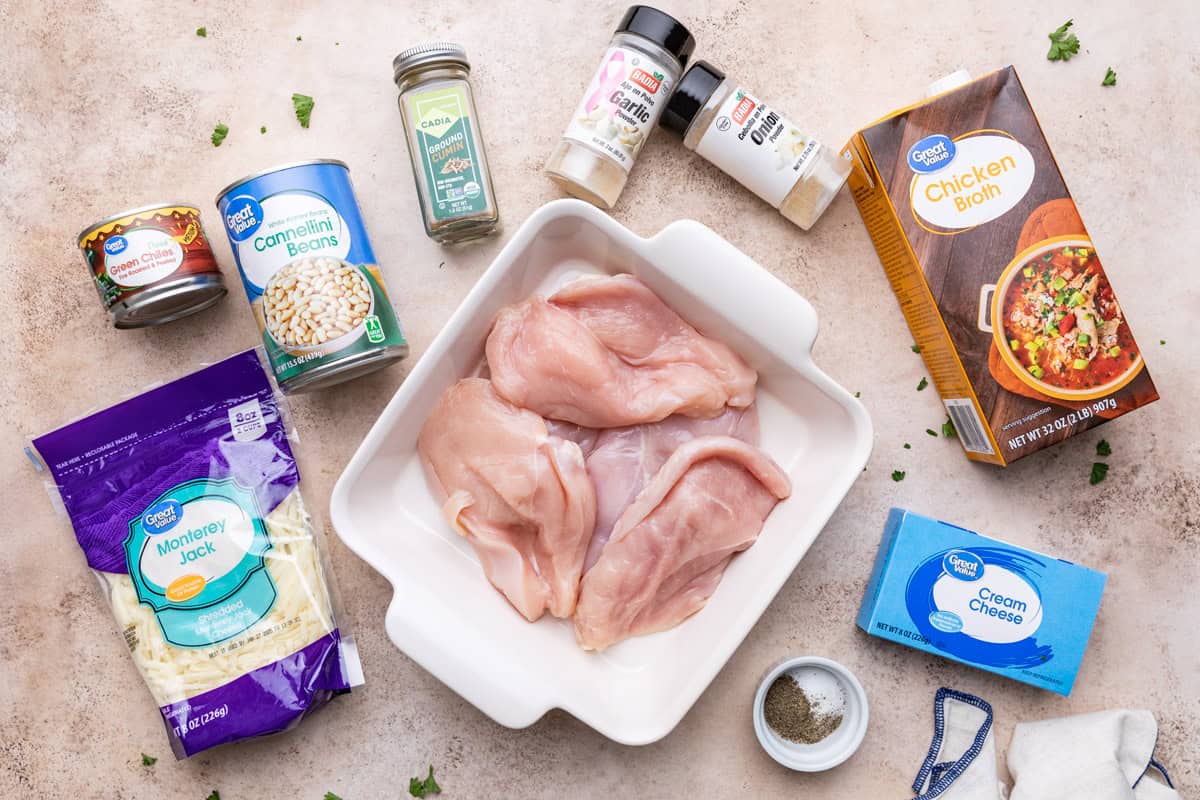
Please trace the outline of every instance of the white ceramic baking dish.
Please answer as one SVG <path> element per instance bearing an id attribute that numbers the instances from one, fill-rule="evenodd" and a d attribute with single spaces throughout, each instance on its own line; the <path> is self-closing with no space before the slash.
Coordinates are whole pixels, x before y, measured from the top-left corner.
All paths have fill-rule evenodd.
<path id="1" fill-rule="evenodd" d="M 397 391 L 337 482 L 331 501 L 332 524 L 348 546 L 392 582 L 394 593 L 384 625 L 396 646 L 497 722 L 515 728 L 529 726 L 551 708 L 562 708 L 614 741 L 629 744 L 649 744 L 670 732 L 716 675 L 775 596 L 861 472 L 871 449 L 872 427 L 864 407 L 813 364 L 811 353 L 818 322 L 811 304 L 711 230 L 693 221 L 675 222 L 650 239 L 642 239 L 590 205 L 573 199 L 552 202 L 531 215 L 493 262 Z M 441 392 L 456 380 L 479 371 L 486 336 L 497 310 L 537 292 L 548 294 L 571 278 L 585 274 L 633 272 L 696 328 L 729 344 L 760 372 L 758 397 L 763 447 L 790 474 L 794 493 L 771 513 L 755 546 L 733 559 L 719 588 L 703 610 L 673 630 L 620 643 L 599 655 L 577 647 L 570 623 L 546 617 L 530 625 L 488 584 L 468 543 L 443 521 L 416 451 L 416 435 Z"/>

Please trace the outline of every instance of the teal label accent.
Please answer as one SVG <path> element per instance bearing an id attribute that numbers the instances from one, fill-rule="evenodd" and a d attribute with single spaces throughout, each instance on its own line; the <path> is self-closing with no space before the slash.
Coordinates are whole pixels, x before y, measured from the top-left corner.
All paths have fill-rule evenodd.
<path id="1" fill-rule="evenodd" d="M 477 214 L 487 209 L 488 204 L 469 112 L 470 106 L 464 87 L 454 86 L 413 94 L 408 99 L 411 119 L 416 128 L 416 137 L 423 178 L 427 185 L 434 218 L 438 221 Z"/>
<path id="2" fill-rule="evenodd" d="M 263 555 L 273 547 L 254 494 L 230 479 L 198 479 L 177 485 L 160 496 L 137 517 L 129 521 L 129 534 L 124 543 L 129 574 L 140 603 L 152 608 L 166 641 L 180 647 L 206 647 L 237 636 L 266 616 L 273 606 L 277 595 Z"/>

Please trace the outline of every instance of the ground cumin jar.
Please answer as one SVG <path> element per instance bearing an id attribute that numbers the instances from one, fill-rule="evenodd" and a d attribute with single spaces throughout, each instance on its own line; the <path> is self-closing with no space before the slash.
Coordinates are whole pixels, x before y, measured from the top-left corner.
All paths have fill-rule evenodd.
<path id="1" fill-rule="evenodd" d="M 444 244 L 466 241 L 495 233 L 498 228 L 499 216 L 471 87 L 468 81 L 470 66 L 463 47 L 448 43 L 436 43 L 408 48 L 393 60 L 394 80 L 401 92 L 398 101 L 405 127 L 406 139 L 426 231 L 431 238 Z"/>
<path id="2" fill-rule="evenodd" d="M 105 218 L 80 232 L 77 241 L 115 328 L 128 329 L 152 326 L 172 321 L 204 309 L 218 302 L 227 292 L 222 276 L 200 222 L 199 209 L 187 203 L 169 202 L 144 206 Z"/>

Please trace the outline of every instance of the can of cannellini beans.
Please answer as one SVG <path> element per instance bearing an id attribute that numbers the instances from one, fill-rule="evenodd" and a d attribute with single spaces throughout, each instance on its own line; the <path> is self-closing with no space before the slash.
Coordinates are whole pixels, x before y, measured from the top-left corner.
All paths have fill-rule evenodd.
<path id="1" fill-rule="evenodd" d="M 116 328 L 127 329 L 162 324 L 191 314 L 215 304 L 228 292 L 200 222 L 199 209 L 186 203 L 171 202 L 144 206 L 105 218 L 80 231 L 77 241 L 94 279 L 101 298 Z"/>
<path id="2" fill-rule="evenodd" d="M 345 163 L 332 160 L 315 160 L 282 166 L 237 180 L 219 193 L 216 201 L 278 384 L 288 393 L 325 388 L 404 359 L 409 350 L 367 236 Z"/>

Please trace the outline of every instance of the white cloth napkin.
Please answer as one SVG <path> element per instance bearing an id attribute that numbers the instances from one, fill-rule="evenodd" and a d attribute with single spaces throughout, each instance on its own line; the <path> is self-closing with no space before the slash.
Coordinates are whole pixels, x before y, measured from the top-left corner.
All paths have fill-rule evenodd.
<path id="1" fill-rule="evenodd" d="M 1180 795 L 1172 788 L 1164 770 L 1153 759 L 1157 735 L 1157 725 L 1152 713 L 1142 710 L 1111 710 L 1016 725 L 1008 753 L 1008 769 L 1014 781 L 1011 800 L 1180 800 Z M 1156 781 L 1154 772 L 1159 773 L 1166 783 Z"/>
<path id="2" fill-rule="evenodd" d="M 916 800 L 1001 800 L 1001 786 L 998 779 L 991 706 L 980 698 L 942 687 L 936 692 L 934 704 L 934 733 L 930 748 L 913 785 Z"/>

